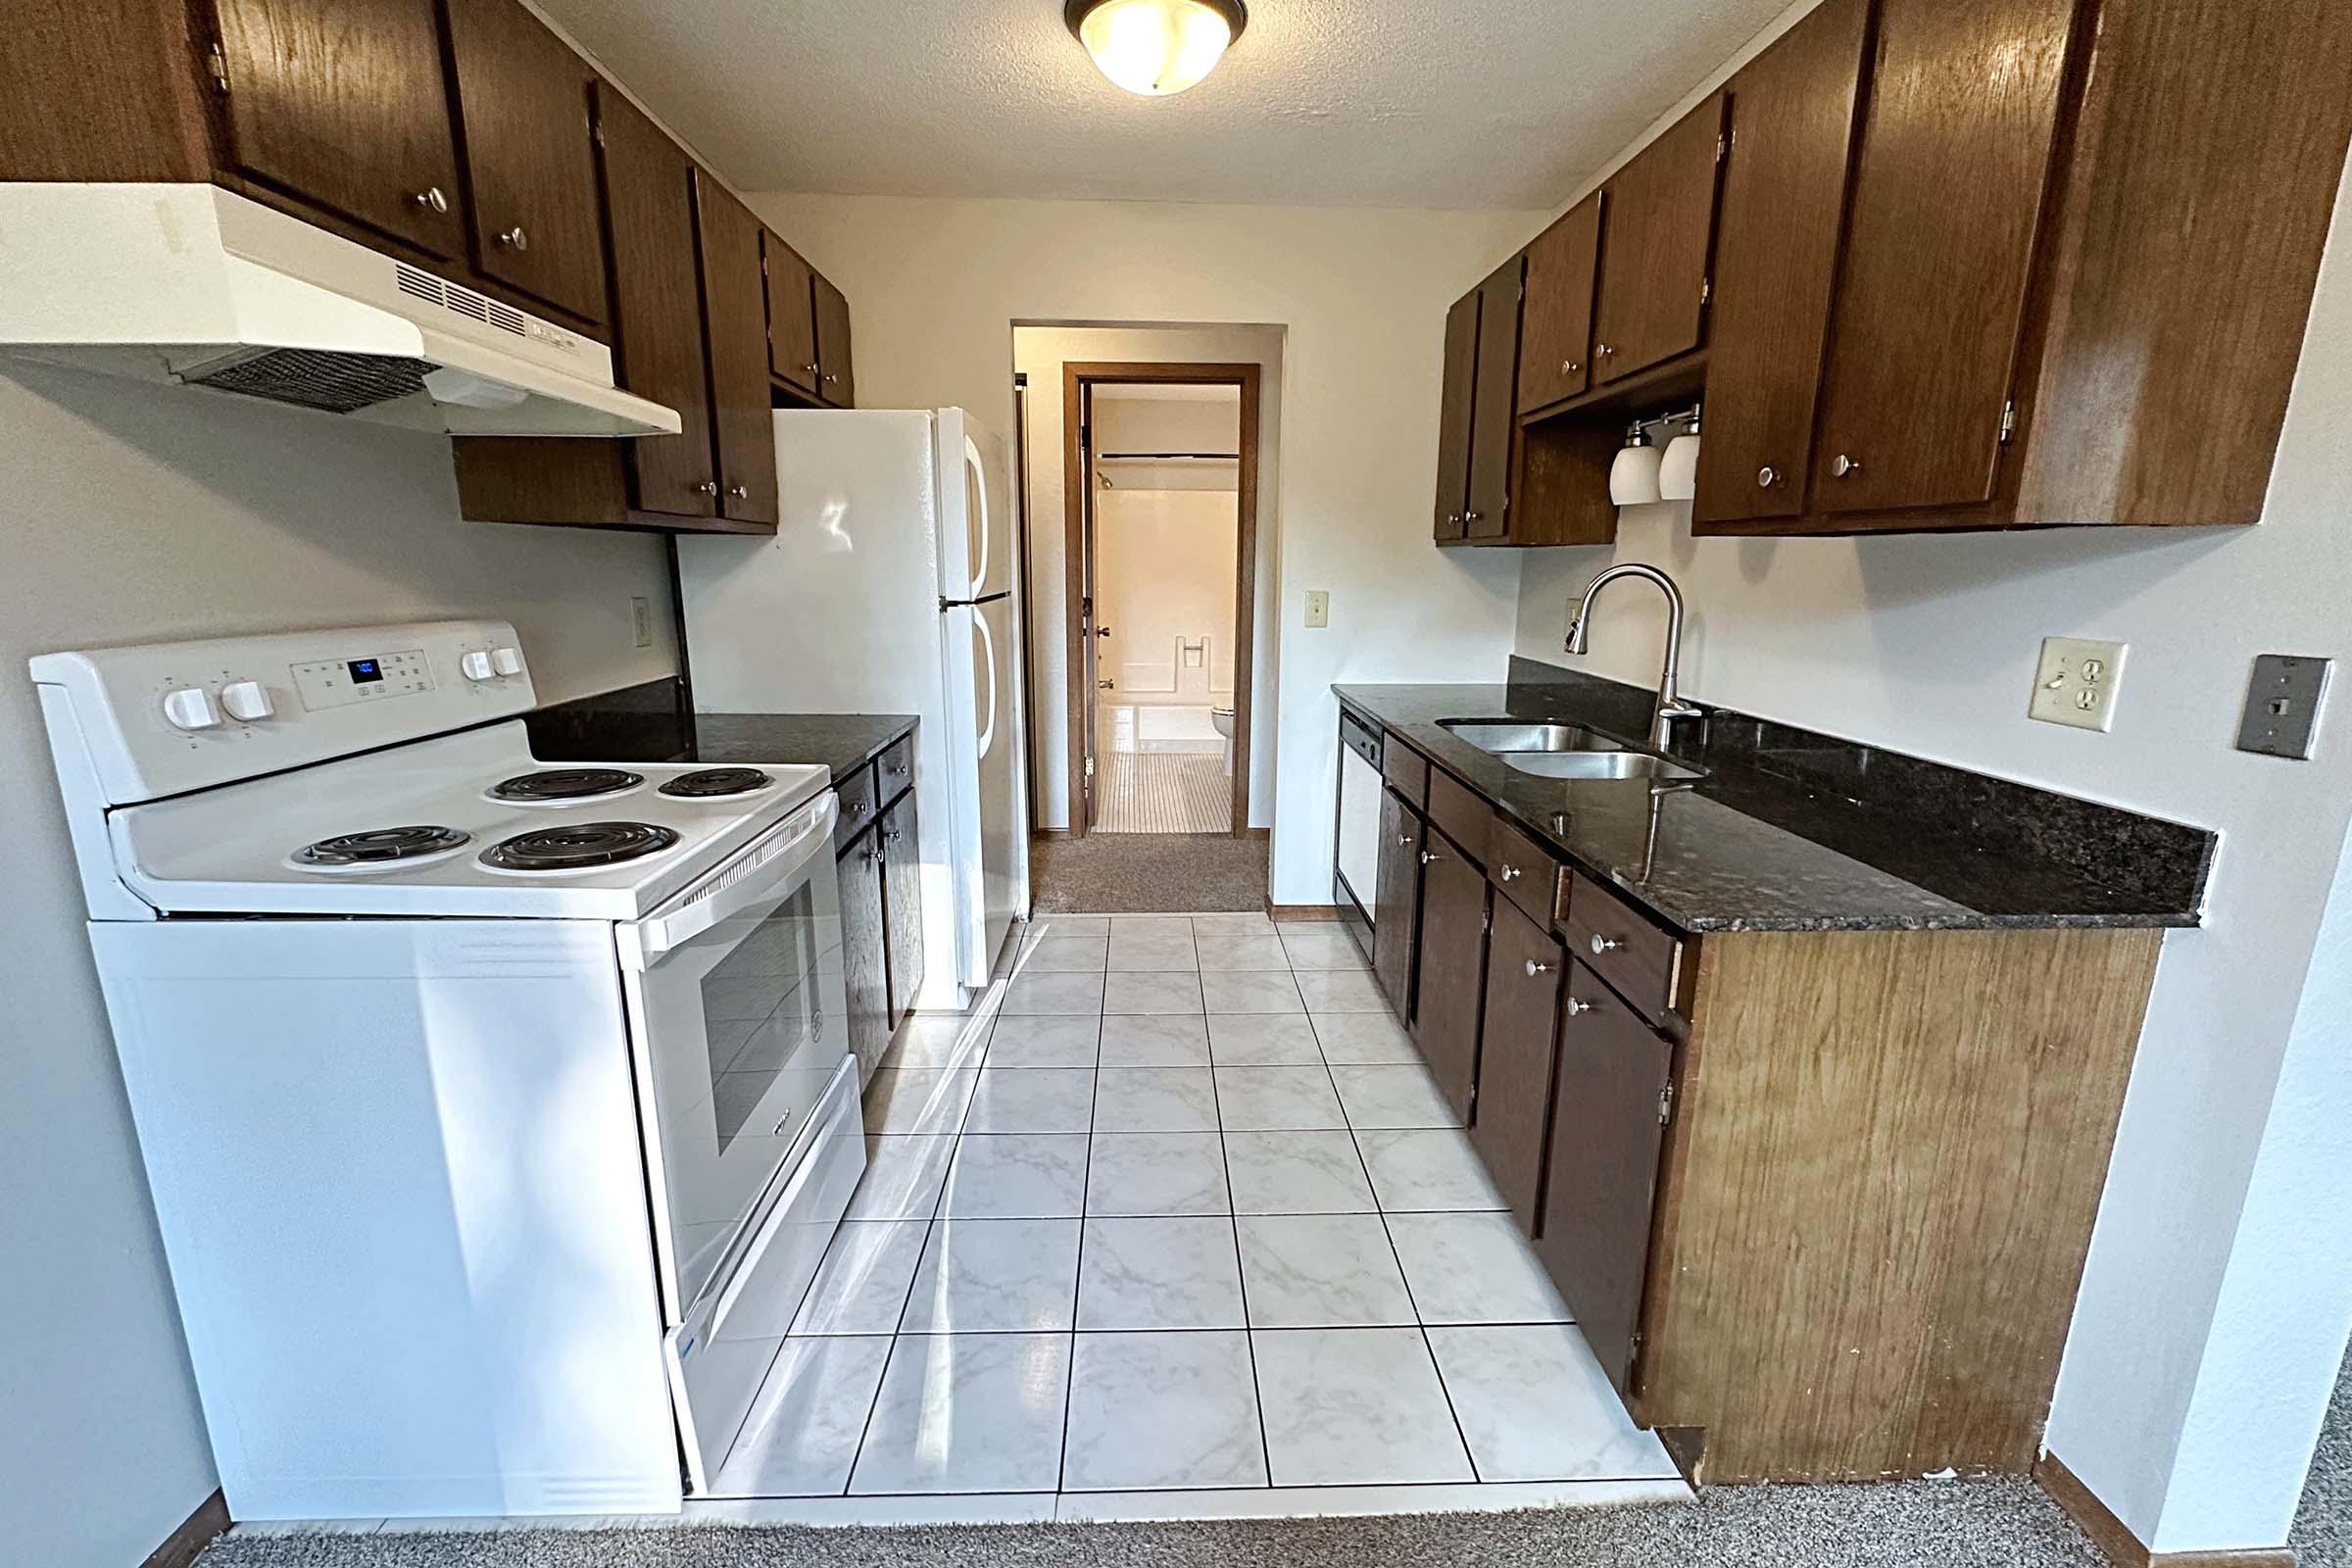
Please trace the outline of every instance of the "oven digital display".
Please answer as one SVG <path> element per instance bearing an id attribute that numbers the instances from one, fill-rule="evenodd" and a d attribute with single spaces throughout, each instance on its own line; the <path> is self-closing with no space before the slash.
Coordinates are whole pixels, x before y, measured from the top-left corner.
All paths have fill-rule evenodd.
<path id="1" fill-rule="evenodd" d="M 350 680 L 356 684 L 379 682 L 385 677 L 379 660 L 371 658 L 346 662 Z"/>

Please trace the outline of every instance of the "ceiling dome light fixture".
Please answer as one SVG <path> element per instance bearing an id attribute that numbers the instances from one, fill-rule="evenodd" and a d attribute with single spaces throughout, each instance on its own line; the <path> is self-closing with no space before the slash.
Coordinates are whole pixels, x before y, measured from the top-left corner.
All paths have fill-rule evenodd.
<path id="1" fill-rule="evenodd" d="M 1182 92 L 1206 77 L 1247 24 L 1247 12 L 1242 0 L 1066 0 L 1064 21 L 1105 77 L 1128 92 L 1146 96 L 1164 96 Z"/>

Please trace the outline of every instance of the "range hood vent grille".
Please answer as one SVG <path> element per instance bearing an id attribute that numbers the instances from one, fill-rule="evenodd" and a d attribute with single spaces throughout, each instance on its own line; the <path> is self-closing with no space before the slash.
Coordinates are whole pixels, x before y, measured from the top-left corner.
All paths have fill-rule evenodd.
<path id="1" fill-rule="evenodd" d="M 484 323 L 516 336 L 528 336 L 527 318 L 523 314 L 466 287 L 400 263 L 396 265 L 396 285 L 400 292 L 473 321 Z"/>
<path id="2" fill-rule="evenodd" d="M 421 392 L 425 373 L 437 368 L 421 360 L 298 349 L 277 349 L 186 375 L 186 381 L 221 390 L 336 414 L 348 414 Z"/>

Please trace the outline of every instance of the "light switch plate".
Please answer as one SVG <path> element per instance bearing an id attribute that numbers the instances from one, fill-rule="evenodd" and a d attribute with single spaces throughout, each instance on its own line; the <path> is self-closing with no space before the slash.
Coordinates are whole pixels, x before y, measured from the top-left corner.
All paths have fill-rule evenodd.
<path id="1" fill-rule="evenodd" d="M 2236 747 L 2241 751 L 2293 760 L 2307 760 L 2312 756 L 2315 732 L 2331 671 L 2331 660 L 2264 654 L 2255 659 Z"/>
<path id="2" fill-rule="evenodd" d="M 635 595 L 630 602 L 634 647 L 647 649 L 653 645 L 654 637 L 651 603 L 649 598 Z"/>
<path id="3" fill-rule="evenodd" d="M 1330 594 L 1325 590 L 1308 590 L 1305 596 L 1304 626 L 1308 629 L 1328 628 Z"/>
<path id="4" fill-rule="evenodd" d="M 2126 644 L 2066 637 L 2044 639 L 2029 713 L 2036 720 L 2101 732 L 2110 730 L 2128 648 Z"/>

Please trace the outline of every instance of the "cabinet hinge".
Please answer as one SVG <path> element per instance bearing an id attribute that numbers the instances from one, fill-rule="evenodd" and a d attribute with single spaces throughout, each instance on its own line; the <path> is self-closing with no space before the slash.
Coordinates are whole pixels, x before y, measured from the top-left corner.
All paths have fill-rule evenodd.
<path id="1" fill-rule="evenodd" d="M 1660 1091 L 1659 1100 L 1659 1121 L 1662 1126 L 1670 1123 L 1674 1099 L 1674 1085 L 1669 1081 Z"/>
<path id="2" fill-rule="evenodd" d="M 1725 161 L 1731 149 L 1732 142 L 1730 134 L 1721 134 L 1718 138 L 1716 158 L 1718 163 Z"/>
<path id="3" fill-rule="evenodd" d="M 1491 935 L 1493 926 L 1493 913 L 1491 906 L 1482 911 L 1482 934 Z"/>
<path id="4" fill-rule="evenodd" d="M 1702 278 L 1700 303 L 1703 307 L 1711 303 L 1711 277 Z"/>
<path id="5" fill-rule="evenodd" d="M 606 132 L 604 122 L 599 118 L 592 121 L 591 125 L 592 138 L 596 146 L 601 150 L 607 146 Z"/>
<path id="6" fill-rule="evenodd" d="M 211 41 L 207 56 L 207 63 L 217 91 L 222 94 L 228 93 L 230 86 L 225 63 L 224 48 L 219 39 Z"/>
<path id="7" fill-rule="evenodd" d="M 1089 755 L 1084 760 L 1084 777 L 1090 781 L 1096 776 L 1096 759 Z"/>
<path id="8" fill-rule="evenodd" d="M 2003 444 L 2008 444 L 2013 440 L 2017 426 L 2017 414 L 2014 399 L 2004 403 L 1999 428 L 1999 441 Z"/>

